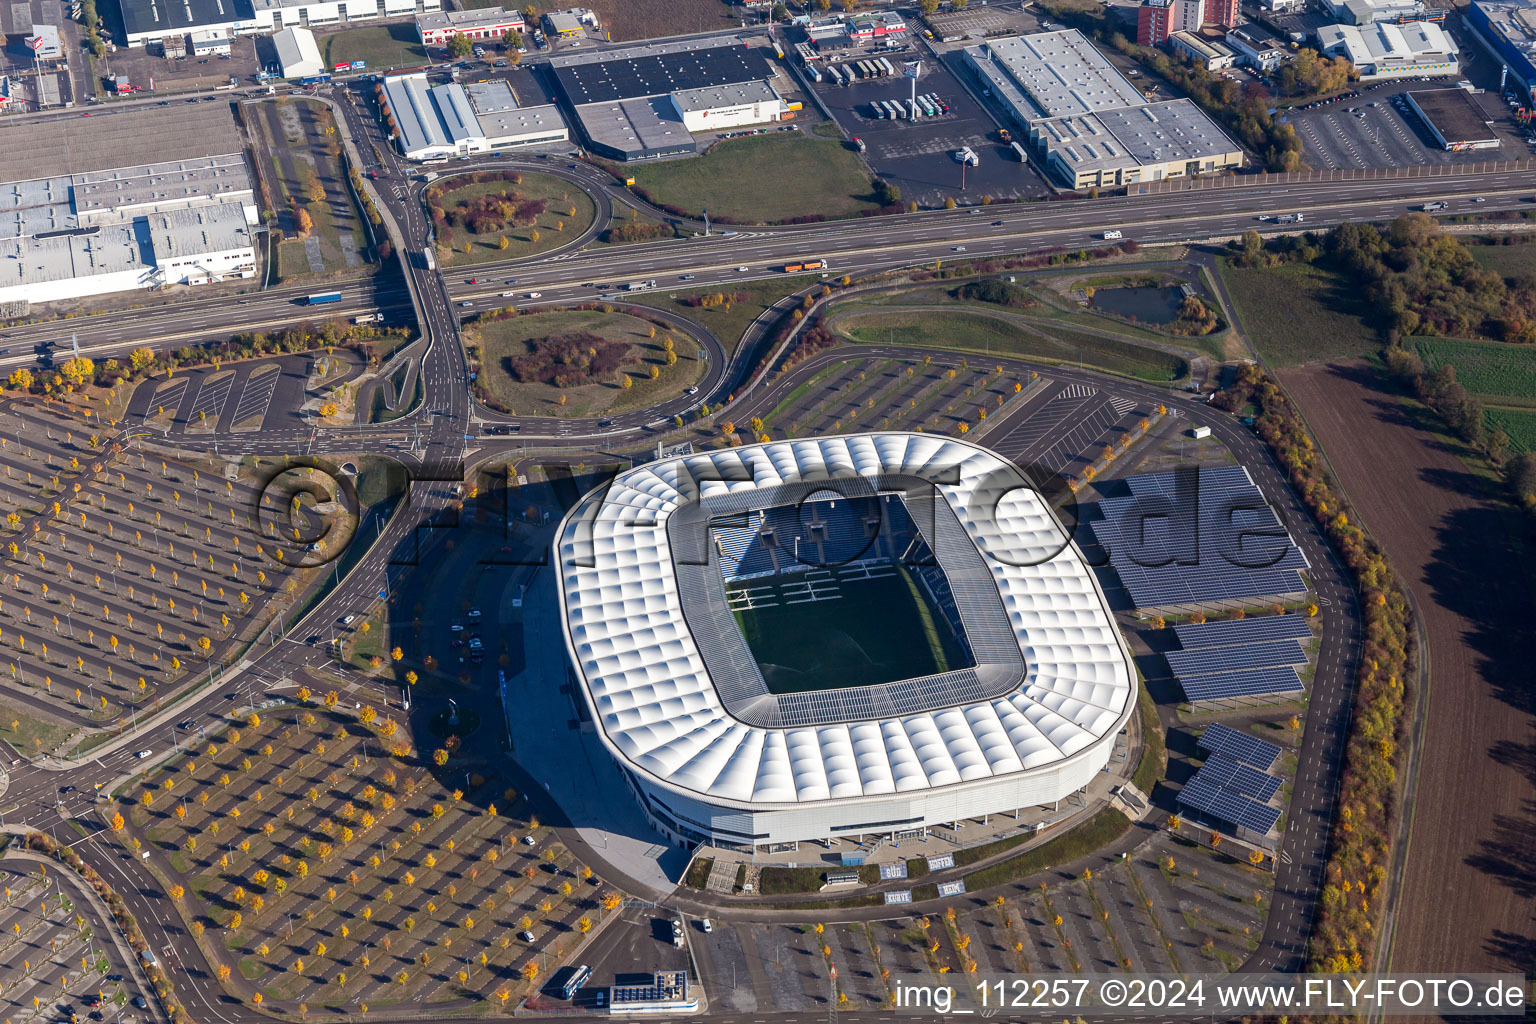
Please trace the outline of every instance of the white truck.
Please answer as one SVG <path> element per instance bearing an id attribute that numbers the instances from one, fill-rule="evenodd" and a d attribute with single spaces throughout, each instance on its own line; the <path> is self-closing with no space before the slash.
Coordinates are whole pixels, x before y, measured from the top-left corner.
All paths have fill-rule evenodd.
<path id="1" fill-rule="evenodd" d="M 354 318 L 353 323 L 358 325 L 381 322 L 385 319 L 382 313 L 375 313 L 371 314 L 364 314 Z"/>
<path id="2" fill-rule="evenodd" d="M 1421 208 L 1423 212 L 1432 212 L 1449 209 L 1449 203 L 1444 201 L 1436 201 L 1423 204 Z"/>
<path id="3" fill-rule="evenodd" d="M 1282 215 L 1275 217 L 1275 222 L 1283 224 L 1290 223 L 1304 223 L 1304 215 L 1300 213 Z"/>
<path id="4" fill-rule="evenodd" d="M 641 291 L 656 287 L 657 283 L 656 279 L 651 279 L 642 281 L 630 282 L 624 286 L 626 291 Z"/>

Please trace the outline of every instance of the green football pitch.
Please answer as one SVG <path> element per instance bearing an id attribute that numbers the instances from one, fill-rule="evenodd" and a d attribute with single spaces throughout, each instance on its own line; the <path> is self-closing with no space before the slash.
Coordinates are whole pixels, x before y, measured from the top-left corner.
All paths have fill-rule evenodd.
<path id="1" fill-rule="evenodd" d="M 837 582 L 841 598 L 788 604 L 783 590 L 794 587 L 794 578 L 767 583 L 778 593 L 769 598 L 758 590 L 754 598 L 778 602 L 775 606 L 735 610 L 735 615 L 770 692 L 778 694 L 872 685 L 965 667 L 969 662 L 946 621 L 929 606 L 925 592 L 907 568 L 898 565 L 893 576 Z M 754 581 L 754 590 L 764 584 Z"/>

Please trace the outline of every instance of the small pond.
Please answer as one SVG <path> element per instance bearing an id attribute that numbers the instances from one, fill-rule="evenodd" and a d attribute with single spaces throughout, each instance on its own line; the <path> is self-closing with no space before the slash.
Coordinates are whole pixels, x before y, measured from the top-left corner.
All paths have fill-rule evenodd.
<path id="1" fill-rule="evenodd" d="M 1096 289 L 1090 302 L 1092 308 L 1120 318 L 1153 324 L 1166 324 L 1176 319 L 1184 296 L 1182 289 L 1176 286 L 1133 286 Z"/>

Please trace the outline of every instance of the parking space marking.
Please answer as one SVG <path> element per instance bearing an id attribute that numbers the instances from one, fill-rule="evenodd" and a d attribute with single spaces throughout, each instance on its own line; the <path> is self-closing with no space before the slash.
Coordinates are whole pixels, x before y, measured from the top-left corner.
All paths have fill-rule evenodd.
<path id="1" fill-rule="evenodd" d="M 237 423 L 258 415 L 265 416 L 281 374 L 281 368 L 262 372 L 262 367 L 258 367 L 243 381 L 240 395 L 236 402 L 232 422 Z M 274 366 L 277 364 L 263 364 L 263 366 Z"/>
<path id="2" fill-rule="evenodd" d="M 231 391 L 236 375 L 231 372 L 210 383 L 207 376 L 203 377 L 187 418 L 188 423 L 201 418 L 205 413 L 208 418 L 216 422 Z"/>

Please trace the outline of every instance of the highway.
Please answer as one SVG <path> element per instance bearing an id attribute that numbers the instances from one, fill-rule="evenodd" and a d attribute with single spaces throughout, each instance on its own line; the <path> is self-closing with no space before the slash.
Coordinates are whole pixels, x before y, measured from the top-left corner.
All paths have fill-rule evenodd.
<path id="1" fill-rule="evenodd" d="M 165 437 L 186 449 L 262 455 L 372 453 L 396 457 L 413 475 L 410 492 L 358 563 L 288 633 L 304 638 L 373 600 L 395 552 L 414 549 L 421 526 L 453 503 L 451 487 L 473 463 L 509 457 L 533 440 L 549 450 L 642 439 L 646 430 L 700 401 L 717 404 L 734 389 L 762 325 L 731 365 L 723 341 L 670 307 L 665 315 L 691 330 L 709 352 L 709 369 L 700 393 L 619 417 L 605 430 L 587 421 L 525 421 L 521 437 L 482 437 L 480 425 L 500 418 L 473 408 L 459 326 L 465 313 L 512 303 L 562 303 L 618 294 L 626 282 L 657 278 L 659 292 L 781 276 L 775 265 L 806 258 L 827 259 L 833 276 L 1094 244 L 1111 227 L 1144 244 L 1222 237 L 1253 228 L 1277 230 L 1257 217 L 1303 213 L 1307 229 L 1352 220 L 1391 218 L 1427 201 L 1449 201 L 1451 214 L 1527 209 L 1536 172 L 1503 172 L 1430 178 L 1404 177 L 1298 185 L 1260 185 L 1095 200 L 977 207 L 773 229 L 745 229 L 660 243 L 579 251 L 580 239 L 552 255 L 441 274 L 430 263 L 430 227 L 419 199 L 419 169 L 403 163 L 344 88 L 330 94 L 342 115 L 347 141 L 357 147 L 387 223 L 402 240 L 403 292 L 379 290 L 372 281 L 340 285 L 344 300 L 324 313 L 344 316 L 381 309 L 393 320 L 416 318 L 425 398 L 416 411 L 388 425 Z M 1319 592 L 1334 628 L 1319 660 L 1278 884 L 1266 931 L 1247 969 L 1295 969 L 1304 953 L 1326 848 L 1340 753 L 1350 711 L 1359 614 L 1346 578 L 1260 441 L 1233 420 L 1208 421 L 1286 516 L 1319 578 Z M 256 649 L 222 679 L 74 764 L 41 762 L 16 769 L 3 800 L 7 822 L 45 829 L 70 816 L 89 820 L 111 781 L 156 763 L 186 737 L 171 724 L 229 713 L 232 693 L 246 694 L 301 671 L 322 655 L 306 643 L 286 638 Z M 7 333 L 13 349 L 0 363 L 29 362 L 14 343 L 61 342 L 78 332 L 84 352 L 108 355 L 147 343 L 161 348 L 314 319 L 318 313 L 294 303 L 301 290 L 282 288 L 236 299 L 194 299 L 168 306 L 32 325 Z M 124 895 L 154 949 L 167 950 L 177 991 L 196 1018 L 239 1024 L 268 1019 L 218 991 L 190 935 L 139 863 L 88 836 L 76 846 Z M 603 229 L 622 190 L 591 168 L 563 168 L 598 201 L 599 218 L 583 238 Z M 1115 389 L 1148 393 L 1191 416 L 1205 409 L 1190 398 L 1118 381 Z M 835 353 L 799 365 L 773 388 L 794 387 Z M 497 165 L 560 172 L 549 160 L 498 161 Z M 839 1014 L 850 1022 L 892 1021 L 890 1012 Z M 760 1024 L 763 1014 L 719 1016 L 727 1024 Z M 1023 362 L 1000 360 L 1011 371 L 1028 371 Z M 65 777 L 76 792 L 57 792 Z"/>

